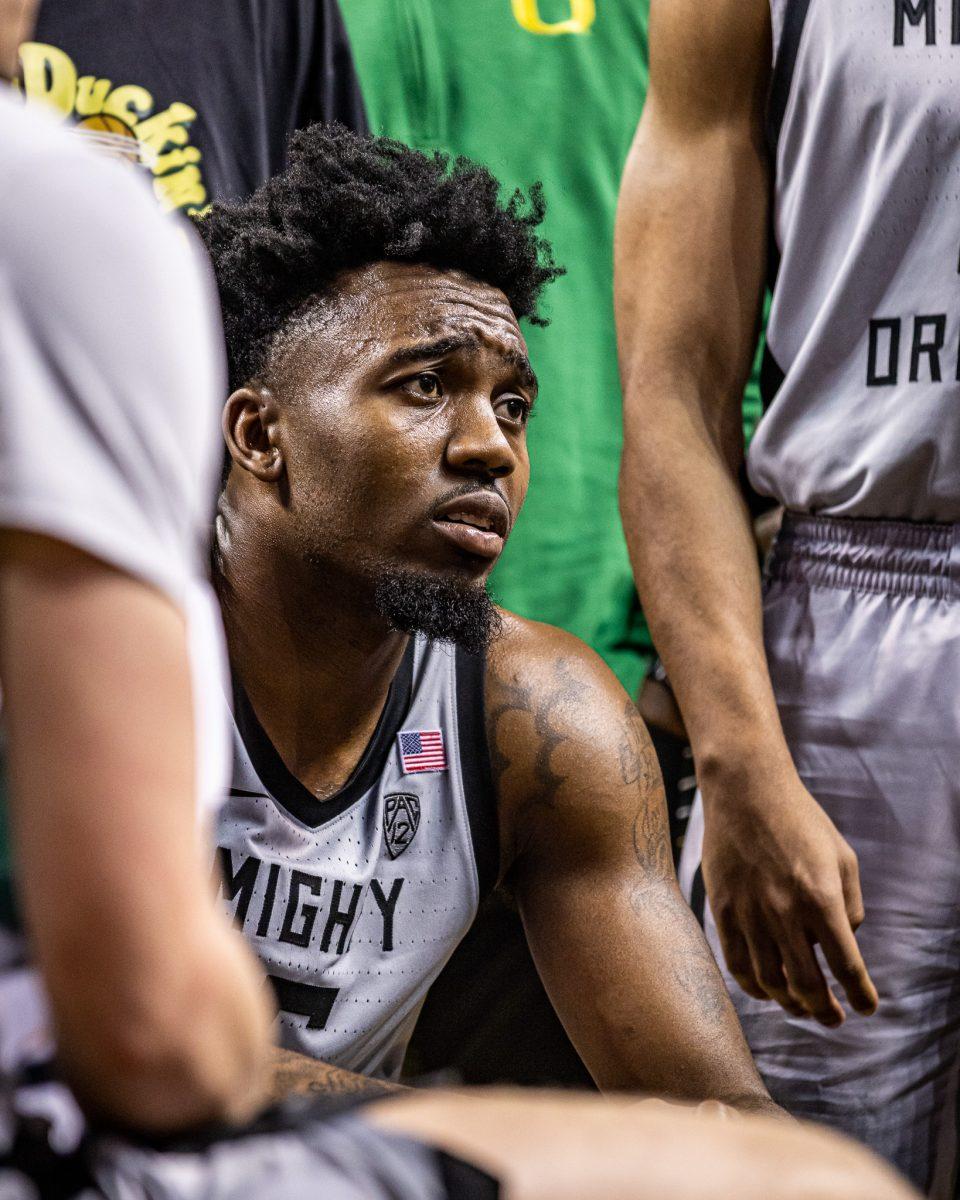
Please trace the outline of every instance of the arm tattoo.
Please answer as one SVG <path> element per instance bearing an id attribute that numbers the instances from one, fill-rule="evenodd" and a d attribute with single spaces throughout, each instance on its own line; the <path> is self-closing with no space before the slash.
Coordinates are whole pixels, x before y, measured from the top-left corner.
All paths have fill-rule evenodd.
<path id="1" fill-rule="evenodd" d="M 674 959 L 673 973 L 677 983 L 691 999 L 701 1017 L 708 1022 L 714 1022 L 731 1011 L 731 1002 L 712 952 L 700 936 L 701 945 L 692 944 Z"/>
<path id="2" fill-rule="evenodd" d="M 674 931 L 676 951 L 672 958 L 672 973 L 677 984 L 690 999 L 699 1017 L 710 1026 L 732 1013 L 731 1003 L 713 955 L 691 911 L 676 889 L 674 866 L 665 807 L 661 799 L 659 767 L 653 745 L 643 722 L 632 703 L 628 701 L 625 710 L 625 727 L 620 749 L 621 774 L 625 783 L 639 785 L 641 802 L 632 827 L 634 855 L 641 874 L 630 894 L 631 908 L 638 917 L 656 920 Z"/>
<path id="3" fill-rule="evenodd" d="M 644 723 L 632 703 L 627 701 L 624 711 L 624 731 L 620 746 L 620 769 L 624 784 L 637 786 L 642 798 L 632 828 L 634 855 L 642 873 L 641 888 L 648 882 L 675 877 L 665 807 L 661 800 L 661 777 L 656 753 Z"/>
<path id="4" fill-rule="evenodd" d="M 624 729 L 619 748 L 619 757 L 621 776 L 625 785 L 638 784 L 645 794 L 659 781 L 660 773 L 655 751 L 645 725 L 632 701 L 627 699 L 624 710 Z"/>
<path id="5" fill-rule="evenodd" d="M 555 686 L 548 694 L 534 698 L 531 689 L 519 683 L 516 677 L 510 681 L 491 668 L 492 693 L 496 700 L 488 712 L 487 727 L 491 761 L 498 790 L 507 769 L 517 757 L 506 753 L 500 733 L 500 727 L 504 717 L 511 712 L 525 713 L 532 718 L 536 739 L 536 753 L 533 769 L 537 802 L 551 808 L 565 776 L 555 771 L 551 764 L 551 755 L 567 738 L 566 734 L 558 731 L 554 723 L 555 711 L 580 701 L 589 689 L 572 675 L 566 660 L 560 659 L 555 665 Z"/>
<path id="6" fill-rule="evenodd" d="M 398 1085 L 360 1075 L 292 1051 L 276 1048 L 273 1053 L 273 1076 L 271 1090 L 271 1100 L 278 1101 L 293 1095 L 359 1095 L 384 1096 L 405 1090 Z"/>
<path id="7" fill-rule="evenodd" d="M 514 817 L 514 830 L 519 827 L 522 817 L 535 808 L 554 809 L 557 794 L 566 777 L 555 769 L 551 761 L 554 751 L 568 739 L 568 735 L 558 729 L 557 714 L 570 706 L 580 703 L 589 692 L 588 686 L 575 678 L 566 660 L 560 658 L 554 666 L 554 685 L 549 692 L 534 696 L 532 689 L 520 683 L 515 674 L 510 680 L 490 666 L 488 684 L 491 700 L 487 716 L 487 735 L 492 771 L 498 796 L 502 796 L 503 780 L 508 770 L 520 757 L 519 752 L 510 753 L 506 747 L 507 737 L 500 727 L 510 712 L 526 714 L 533 722 L 535 754 L 532 764 L 532 779 Z M 516 857 L 516 843 L 511 852 L 511 857 Z"/>
<path id="8" fill-rule="evenodd" d="M 486 718 L 488 749 L 496 791 L 500 795 L 503 778 L 511 764 L 511 759 L 503 750 L 498 733 L 502 721 L 511 712 L 528 713 L 532 706 L 530 689 L 514 681 L 510 681 L 500 674 L 488 663 L 488 689 L 496 698 L 496 702 L 489 706 Z"/>

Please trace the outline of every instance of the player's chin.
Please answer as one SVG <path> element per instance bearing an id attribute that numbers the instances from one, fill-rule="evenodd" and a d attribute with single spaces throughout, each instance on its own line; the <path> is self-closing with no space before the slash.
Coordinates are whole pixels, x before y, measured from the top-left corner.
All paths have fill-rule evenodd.
<path id="1" fill-rule="evenodd" d="M 482 589 L 491 573 L 498 559 L 480 558 L 462 552 L 461 555 L 448 557 L 448 561 L 435 567 L 434 574 L 439 578 L 453 585 L 468 588 L 474 587 Z"/>

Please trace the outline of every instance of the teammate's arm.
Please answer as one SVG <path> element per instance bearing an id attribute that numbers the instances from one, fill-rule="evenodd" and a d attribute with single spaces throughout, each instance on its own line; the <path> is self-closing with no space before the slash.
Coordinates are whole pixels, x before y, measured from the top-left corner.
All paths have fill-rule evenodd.
<path id="1" fill-rule="evenodd" d="M 211 894 L 196 812 L 191 684 L 183 616 L 161 592 L 58 541 L 32 534 L 6 533 L 0 536 L 0 663 L 9 751 L 11 821 L 20 898 L 30 939 L 51 1002 L 60 1062 L 81 1103 L 94 1115 L 134 1128 L 163 1130 L 250 1116 L 264 1098 L 271 1015 L 264 982 L 247 947 L 217 911 Z"/>
<path id="2" fill-rule="evenodd" d="M 620 501 L 636 579 L 655 642 L 670 674 L 693 745 L 705 811 L 704 877 L 730 970 L 748 994 L 776 999 L 789 1011 L 835 1025 L 844 1015 L 818 967 L 812 944 L 818 942 L 856 1010 L 871 1012 L 877 1000 L 853 933 L 863 916 L 856 857 L 797 776 L 781 727 L 763 651 L 758 567 L 747 513 L 735 476 L 743 454 L 740 405 L 756 337 L 767 227 L 768 181 L 761 143 L 771 53 L 767 0 L 723 0 L 705 7 L 694 0 L 652 0 L 650 29 L 651 87 L 622 185 L 616 235 L 616 297 L 625 418 Z"/>
<path id="3" fill-rule="evenodd" d="M 503 865 L 517 898 L 533 956 L 555 1008 L 600 1088 L 644 1090 L 688 1100 L 718 1099 L 740 1107 L 773 1107 L 757 1074 L 717 968 L 697 922 L 680 895 L 673 868 L 662 787 L 655 755 L 636 709 L 609 670 L 577 640 L 557 630 L 508 617 L 505 634 L 489 652 L 486 694 L 488 741 L 500 806 Z"/>

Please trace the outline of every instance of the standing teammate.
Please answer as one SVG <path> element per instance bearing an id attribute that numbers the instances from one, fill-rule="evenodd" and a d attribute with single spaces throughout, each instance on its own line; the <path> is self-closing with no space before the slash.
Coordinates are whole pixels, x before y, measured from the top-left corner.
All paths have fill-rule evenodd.
<path id="1" fill-rule="evenodd" d="M 772 1094 L 794 1112 L 833 1124 L 869 1142 L 938 1196 L 949 1186 L 955 1137 L 960 941 L 960 738 L 955 691 L 960 624 L 956 562 L 960 513 L 960 408 L 957 379 L 957 245 L 954 222 L 960 59 L 947 5 L 902 0 L 723 0 L 708 7 L 685 0 L 656 2 L 651 17 L 651 91 L 623 186 L 618 235 L 618 300 L 627 415 L 621 501 L 641 595 L 693 741 L 704 804 L 703 875 L 712 909 L 711 938 L 722 946 L 747 1036 Z M 734 481 L 742 452 L 737 405 L 758 320 L 765 264 L 774 282 L 765 378 L 768 405 L 747 459 L 752 484 L 788 508 L 761 599 L 749 522 Z"/>
<path id="2" fill-rule="evenodd" d="M 200 224 L 218 275 L 234 389 L 223 415 L 232 462 L 218 517 L 219 586 L 234 675 L 236 734 L 235 783 L 219 827 L 226 893 L 277 989 L 285 1045 L 347 1069 L 395 1079 L 425 992 L 474 918 L 479 895 L 502 878 L 513 888 L 546 987 L 597 1084 L 756 1107 L 766 1104 L 709 951 L 675 884 L 656 760 L 635 709 L 608 670 L 571 635 L 494 610 L 483 586 L 524 503 L 529 473 L 525 433 L 538 388 L 517 320 L 536 317 L 539 292 L 555 273 L 537 236 L 539 201 L 500 203 L 494 177 L 462 159 L 458 166 L 400 145 L 315 126 L 294 137 L 290 167 L 242 205 L 217 206 Z"/>
<path id="3" fill-rule="evenodd" d="M 136 6 L 129 0 L 42 0 L 34 34 L 19 47 L 21 89 L 29 105 L 48 109 L 94 144 L 141 163 L 162 209 L 196 213 L 215 200 L 243 198 L 284 165 L 287 140 L 294 130 L 316 121 L 339 122 L 356 129 L 365 129 L 364 112 L 337 0 L 220 0 L 213 21 L 208 6 L 185 0 L 152 0 Z"/>

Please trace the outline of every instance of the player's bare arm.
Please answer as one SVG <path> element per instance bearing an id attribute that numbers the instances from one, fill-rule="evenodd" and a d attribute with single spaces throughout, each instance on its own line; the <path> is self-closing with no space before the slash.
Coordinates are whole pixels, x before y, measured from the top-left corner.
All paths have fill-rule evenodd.
<path id="1" fill-rule="evenodd" d="M 403 1102 L 371 1105 L 365 1114 L 381 1128 L 425 1139 L 495 1171 L 511 1200 L 671 1200 L 889 1200 L 908 1200 L 916 1195 L 904 1180 L 861 1148 L 816 1126 L 758 1116 L 725 1119 L 683 1106 L 608 1096 L 599 1105 L 595 1098 L 569 1093 L 452 1092 L 432 1090 L 411 1091 Z"/>
<path id="2" fill-rule="evenodd" d="M 578 640 L 558 630 L 507 615 L 502 636 L 489 649 L 486 697 L 489 747 L 501 814 L 503 871 L 517 897 L 535 961 L 570 1036 L 600 1088 L 652 1091 L 688 1100 L 720 1099 L 742 1108 L 773 1107 L 755 1069 L 710 950 L 678 888 L 672 862 L 660 773 L 646 730 L 631 701 L 603 663 Z"/>
<path id="3" fill-rule="evenodd" d="M 623 180 L 616 238 L 616 296 L 625 417 L 621 502 L 631 558 L 646 613 L 691 735 L 705 807 L 704 876 L 728 964 L 739 984 L 752 996 L 775 999 L 789 1011 L 835 1025 L 844 1017 L 817 964 L 812 945 L 818 941 L 854 1008 L 869 1014 L 877 1000 L 853 933 L 863 916 L 855 856 L 799 780 L 782 733 L 762 646 L 759 575 L 747 511 L 735 477 L 743 455 L 740 402 L 754 348 L 763 281 L 768 195 L 762 132 L 771 54 L 768 6 L 763 0 L 725 0 L 706 9 L 690 0 L 653 0 L 651 8 L 651 89 Z"/>
<path id="4" fill-rule="evenodd" d="M 403 1086 L 350 1071 L 287 1049 L 277 1047 L 273 1050 L 271 1096 L 275 1102 L 292 1095 L 350 1095 L 375 1097 L 407 1092 Z"/>
<path id="5" fill-rule="evenodd" d="M 77 1095 L 90 1112 L 120 1124 L 148 1129 L 176 1129 L 201 1121 L 247 1118 L 263 1100 L 270 1013 L 265 989 L 250 952 L 213 907 L 202 867 L 194 797 L 190 684 L 183 618 L 161 593 L 60 542 L 34 535 L 6 533 L 0 539 L 0 660 L 9 751 L 11 815 L 25 918 L 50 999 L 61 1064 Z"/>

